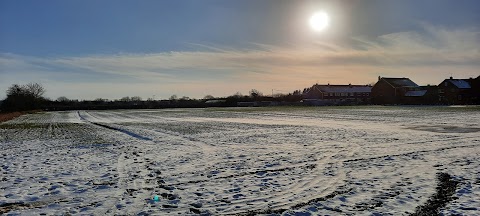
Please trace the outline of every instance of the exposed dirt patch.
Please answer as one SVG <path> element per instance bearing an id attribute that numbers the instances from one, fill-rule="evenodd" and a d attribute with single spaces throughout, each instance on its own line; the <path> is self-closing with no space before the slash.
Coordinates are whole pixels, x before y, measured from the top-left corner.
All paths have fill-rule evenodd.
<path id="1" fill-rule="evenodd" d="M 423 205 L 417 207 L 415 213 L 411 214 L 413 216 L 422 216 L 435 215 L 439 215 L 439 210 L 447 205 L 448 202 L 455 200 L 453 196 L 459 182 L 453 179 L 449 174 L 445 173 L 438 173 L 437 175 L 438 183 L 436 189 L 436 193 Z"/>
<path id="2" fill-rule="evenodd" d="M 25 114 L 34 113 L 37 111 L 30 111 L 28 112 L 18 112 L 4 113 L 0 113 L 0 123 L 3 122 L 5 122 L 13 119 Z"/>
<path id="3" fill-rule="evenodd" d="M 24 203 L 22 202 L 19 202 L 15 203 L 8 203 L 0 204 L 0 214 L 5 214 L 13 210 L 20 209 L 24 209 L 33 208 L 33 205 Z"/>

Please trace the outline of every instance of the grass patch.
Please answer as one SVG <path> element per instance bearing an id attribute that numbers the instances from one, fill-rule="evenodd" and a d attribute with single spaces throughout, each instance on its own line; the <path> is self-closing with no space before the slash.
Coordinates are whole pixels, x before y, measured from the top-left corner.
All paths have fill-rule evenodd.
<path id="1" fill-rule="evenodd" d="M 46 123 L 22 123 L 18 124 L 14 123 L 16 124 L 0 124 L 0 129 L 31 129 L 46 128 L 50 125 Z"/>
<path id="2" fill-rule="evenodd" d="M 162 130 L 174 132 L 182 134 L 197 134 L 212 130 L 212 128 L 217 128 L 218 126 L 213 125 L 209 125 L 205 123 L 200 124 L 191 122 L 174 122 L 170 123 L 123 123 L 120 125 L 128 126 L 132 126 L 136 127 L 140 126 L 147 129 L 154 130 L 159 129 L 157 130 Z"/>

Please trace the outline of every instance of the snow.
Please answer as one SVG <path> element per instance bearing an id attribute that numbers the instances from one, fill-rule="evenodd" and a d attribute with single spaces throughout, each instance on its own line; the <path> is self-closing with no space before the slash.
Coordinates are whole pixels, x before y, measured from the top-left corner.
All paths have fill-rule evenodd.
<path id="1" fill-rule="evenodd" d="M 374 214 L 395 215 L 415 212 L 416 207 L 425 203 L 435 192 L 437 172 L 448 173 L 460 182 L 455 194 L 455 199 L 440 211 L 444 214 L 477 215 L 480 209 L 480 109 L 476 107 L 389 107 L 366 106 L 361 107 L 247 108 L 148 110 L 81 111 L 51 112 L 28 115 L 0 124 L 0 213 L 33 215 L 50 214 L 114 215 L 121 214 L 194 215 L 198 213 L 213 214 L 266 214 L 270 212 L 286 215 L 370 215 Z M 157 195 L 160 201 L 152 200 Z"/>

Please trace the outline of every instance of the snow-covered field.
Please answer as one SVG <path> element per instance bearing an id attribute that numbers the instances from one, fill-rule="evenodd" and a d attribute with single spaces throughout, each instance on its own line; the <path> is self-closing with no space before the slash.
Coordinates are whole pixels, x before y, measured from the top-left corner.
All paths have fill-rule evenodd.
<path id="1" fill-rule="evenodd" d="M 0 125 L 0 213 L 15 215 L 63 214 L 110 215 L 192 215 L 196 214 L 229 215 L 283 214 L 288 215 L 406 215 L 416 212 L 418 206 L 426 206 L 438 190 L 440 173 L 449 174 L 456 183 L 452 199 L 440 206 L 440 213 L 448 214 L 480 215 L 480 107 L 366 107 L 249 108 L 87 111 L 49 112 L 26 115 Z M 160 201 L 152 200 L 156 194 Z"/>

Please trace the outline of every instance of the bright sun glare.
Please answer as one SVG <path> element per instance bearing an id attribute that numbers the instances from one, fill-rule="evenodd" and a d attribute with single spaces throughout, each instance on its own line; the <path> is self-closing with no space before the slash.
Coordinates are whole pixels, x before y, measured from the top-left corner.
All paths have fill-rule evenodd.
<path id="1" fill-rule="evenodd" d="M 329 24 L 329 18 L 328 14 L 322 11 L 323 12 L 318 12 L 312 15 L 309 21 L 311 28 L 316 31 L 321 31 L 327 28 Z"/>

